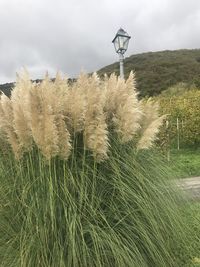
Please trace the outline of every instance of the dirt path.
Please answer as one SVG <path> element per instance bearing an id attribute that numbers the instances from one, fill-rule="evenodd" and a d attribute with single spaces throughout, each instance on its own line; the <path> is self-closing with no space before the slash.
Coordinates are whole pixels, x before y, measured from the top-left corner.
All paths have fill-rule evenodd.
<path id="1" fill-rule="evenodd" d="M 196 199 L 199 199 L 200 201 L 200 177 L 193 177 L 191 178 L 187 178 L 179 180 L 177 183 L 180 188 L 187 192 L 189 197 Z"/>

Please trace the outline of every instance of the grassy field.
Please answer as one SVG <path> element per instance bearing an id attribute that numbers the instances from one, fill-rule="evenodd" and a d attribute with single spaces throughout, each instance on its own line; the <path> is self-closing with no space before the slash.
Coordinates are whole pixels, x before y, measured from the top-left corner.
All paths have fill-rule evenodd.
<path id="1" fill-rule="evenodd" d="M 170 156 L 170 161 L 169 163 L 171 167 L 175 170 L 177 177 L 182 178 L 187 178 L 191 177 L 200 176 L 200 149 L 194 150 L 184 149 L 186 150 L 172 150 Z"/>
<path id="2" fill-rule="evenodd" d="M 187 257 L 191 259 L 191 264 L 187 267 L 200 267 L 200 202 L 191 202 L 188 206 L 183 208 L 183 216 L 185 219 L 188 226 L 190 227 L 191 233 L 188 237 L 188 253 Z M 182 178 L 200 176 L 200 149 L 194 150 L 184 149 L 186 150 L 171 150 L 170 161 L 169 163 L 175 171 L 177 177 Z"/>
<path id="3" fill-rule="evenodd" d="M 180 261 L 180 266 L 196 267 L 200 267 L 200 202 L 191 202 L 181 208 L 182 210 L 183 218 L 190 229 L 190 233 L 188 236 L 188 251 L 187 255 L 183 255 L 182 250 L 182 245 L 178 248 L 176 248 L 178 257 L 183 259 L 181 263 Z M 170 150 L 170 161 L 167 163 L 176 175 L 176 178 L 187 178 L 191 177 L 200 176 L 200 149 L 195 150 L 189 149 L 184 149 L 186 150 L 180 149 L 182 150 Z M 190 259 L 190 264 L 188 265 L 184 262 Z"/>
<path id="4" fill-rule="evenodd" d="M 184 207 L 182 212 L 187 224 L 190 228 L 191 233 L 188 237 L 188 256 L 191 260 L 191 264 L 187 267 L 200 267 L 200 204 L 199 202 L 195 202 L 193 203 L 188 205 L 188 207 Z"/>

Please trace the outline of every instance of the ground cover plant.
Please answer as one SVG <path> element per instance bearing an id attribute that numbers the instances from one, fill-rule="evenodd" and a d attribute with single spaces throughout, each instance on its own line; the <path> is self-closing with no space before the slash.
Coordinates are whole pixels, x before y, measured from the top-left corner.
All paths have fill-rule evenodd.
<path id="1" fill-rule="evenodd" d="M 187 236 L 188 256 L 191 260 L 188 264 L 189 267 L 199 267 L 200 265 L 200 205 L 199 201 L 194 201 L 190 203 L 189 203 L 185 206 L 181 208 L 182 210 L 183 217 L 186 223 L 190 228 L 190 234 Z"/>
<path id="2" fill-rule="evenodd" d="M 103 82 L 94 74 L 90 77 L 82 73 L 76 83 L 70 85 L 58 75 L 54 83 L 47 77 L 39 84 L 35 84 L 30 81 L 28 74 L 24 73 L 18 79 L 10 99 L 2 94 L 0 101 L 0 130 L 1 134 L 0 167 L 0 261 L 3 267 L 33 266 L 50 267 L 140 267 L 160 267 L 179 266 L 180 262 L 188 263 L 181 258 L 187 255 L 186 228 L 183 222 L 179 204 L 183 205 L 183 200 L 170 180 L 171 174 L 151 147 L 165 116 L 158 116 L 158 105 L 150 100 L 146 102 L 138 101 L 133 74 L 125 81 L 113 75 L 109 78 L 105 77 Z M 183 255 L 177 255 L 176 249 L 181 242 Z"/>
<path id="3" fill-rule="evenodd" d="M 175 149 L 171 151 L 170 156 L 170 161 L 168 164 L 172 167 L 173 167 L 174 172 L 178 178 L 184 178 L 195 177 L 200 176 L 200 167 L 199 169 L 200 161 L 200 151 L 198 148 L 197 150 L 191 149 L 187 149 L 175 150 Z"/>

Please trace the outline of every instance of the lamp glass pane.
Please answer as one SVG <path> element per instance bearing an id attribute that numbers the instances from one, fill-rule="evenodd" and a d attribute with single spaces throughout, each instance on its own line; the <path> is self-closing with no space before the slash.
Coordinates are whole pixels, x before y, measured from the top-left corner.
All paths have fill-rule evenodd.
<path id="1" fill-rule="evenodd" d="M 124 37 L 122 36 L 117 37 L 119 38 L 119 49 L 122 49 L 120 50 L 124 49 Z"/>
<path id="2" fill-rule="evenodd" d="M 129 41 L 129 37 L 128 39 L 127 37 L 124 43 L 124 49 L 127 50 Z"/>
<path id="3" fill-rule="evenodd" d="M 119 49 L 119 39 L 118 38 L 120 37 L 117 37 L 114 42 L 114 46 L 117 53 Z"/>

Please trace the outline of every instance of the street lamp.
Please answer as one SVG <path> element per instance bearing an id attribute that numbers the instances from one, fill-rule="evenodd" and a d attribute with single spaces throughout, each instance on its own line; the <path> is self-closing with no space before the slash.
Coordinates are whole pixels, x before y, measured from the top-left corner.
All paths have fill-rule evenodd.
<path id="1" fill-rule="evenodd" d="M 124 54 L 126 51 L 128 47 L 129 40 L 131 37 L 121 28 L 120 28 L 117 33 L 115 37 L 112 42 L 114 45 L 116 51 L 119 55 L 120 71 L 120 76 L 123 80 L 124 76 L 124 68 L 123 66 Z"/>

